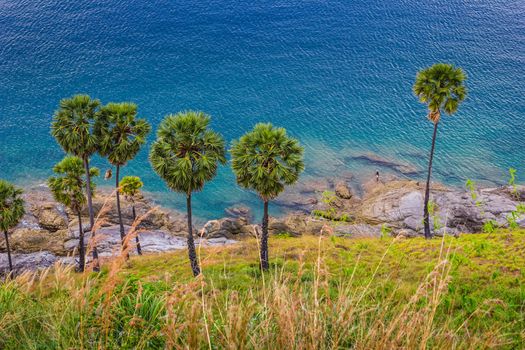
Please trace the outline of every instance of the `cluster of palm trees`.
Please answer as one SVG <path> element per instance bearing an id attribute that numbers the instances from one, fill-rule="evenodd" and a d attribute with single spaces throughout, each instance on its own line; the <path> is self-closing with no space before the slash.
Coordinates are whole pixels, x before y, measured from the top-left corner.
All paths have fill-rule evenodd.
<path id="1" fill-rule="evenodd" d="M 55 177 L 51 177 L 48 182 L 52 193 L 56 200 L 68 207 L 77 214 L 79 222 L 79 252 L 80 256 L 78 270 L 83 271 L 85 267 L 85 259 L 84 228 L 81 223 L 81 211 L 87 202 L 89 217 L 89 228 L 85 231 L 92 231 L 95 223 L 92 199 L 95 188 L 91 178 L 99 175 L 98 169 L 90 167 L 90 159 L 96 152 L 107 159 L 109 163 L 116 167 L 115 185 L 116 189 L 116 201 L 120 230 L 120 234 L 124 250 L 125 234 L 120 203 L 120 169 L 129 161 L 133 159 L 145 143 L 151 127 L 146 120 L 137 117 L 137 106 L 132 103 L 112 103 L 102 106 L 99 100 L 93 99 L 86 95 L 76 95 L 70 98 L 63 99 L 53 118 L 51 126 L 51 133 L 67 155 L 64 159 L 54 167 Z M 92 248 L 94 271 L 98 270 L 98 254 L 96 244 Z"/>
<path id="2" fill-rule="evenodd" d="M 107 159 L 115 168 L 116 203 L 123 249 L 125 249 L 126 235 L 121 213 L 120 192 L 133 202 L 143 185 L 139 177 L 127 176 L 120 180 L 120 169 L 134 158 L 145 143 L 151 127 L 146 120 L 137 117 L 137 106 L 132 103 L 112 103 L 102 106 L 99 100 L 93 99 L 86 95 L 76 95 L 62 100 L 52 122 L 51 133 L 67 155 L 53 169 L 56 175 L 48 180 L 49 186 L 56 200 L 68 207 L 77 215 L 79 223 L 79 259 L 78 270 L 83 271 L 85 267 L 84 231 L 92 231 L 95 223 L 92 200 L 95 188 L 92 178 L 99 175 L 99 170 L 90 166 L 90 158 L 97 153 Z M 187 239 L 188 253 L 192 271 L 195 276 L 201 273 L 193 239 L 192 210 L 191 199 L 194 192 L 202 190 L 205 184 L 216 176 L 219 166 L 226 163 L 226 144 L 222 136 L 210 128 L 210 116 L 198 111 L 187 111 L 167 116 L 161 123 L 157 132 L 157 137 L 150 150 L 149 157 L 152 168 L 165 182 L 170 189 L 186 196 L 187 204 L 188 235 Z M 232 144 L 230 151 L 232 166 L 238 185 L 257 192 L 264 204 L 260 250 L 260 265 L 263 270 L 269 269 L 268 242 L 268 203 L 282 192 L 286 186 L 296 183 L 304 168 L 303 149 L 297 140 L 288 136 L 285 129 L 262 122 Z M 429 211 L 430 182 L 437 130 L 442 112 L 453 115 L 466 97 L 465 74 L 461 69 L 449 64 L 439 63 L 418 72 L 413 88 L 414 93 L 428 108 L 428 117 L 434 124 L 434 130 L 428 168 L 424 206 L 425 238 L 431 238 Z M 11 270 L 12 266 L 7 230 L 17 225 L 24 214 L 24 209 L 21 190 L 0 179 L 0 229 L 4 232 Z M 83 229 L 81 211 L 87 205 L 89 215 L 89 228 Z M 94 271 L 99 270 L 97 248 L 91 246 Z M 140 239 L 136 236 L 137 252 L 141 254 Z M 133 204 L 133 217 L 137 217 Z"/>
<path id="3" fill-rule="evenodd" d="M 48 179 L 49 186 L 56 200 L 68 207 L 77 214 L 79 222 L 79 272 L 85 269 L 85 256 L 84 230 L 81 220 L 81 209 L 87 204 L 90 220 L 88 231 L 93 229 L 94 217 L 92 202 L 95 186 L 91 178 L 99 175 L 98 169 L 90 167 L 90 157 L 97 152 L 115 167 L 116 204 L 123 251 L 126 250 L 126 234 L 122 218 L 120 199 L 121 192 L 132 200 L 143 185 L 138 177 L 126 177 L 120 181 L 120 169 L 136 156 L 152 128 L 145 119 L 137 118 L 137 106 L 131 103 L 110 103 L 104 106 L 87 95 L 77 95 L 61 101 L 52 123 L 51 132 L 59 144 L 68 155 L 54 167 L 55 176 Z M 171 190 L 184 194 L 187 200 L 188 233 L 187 240 L 189 259 L 194 276 L 200 274 L 193 233 L 191 197 L 193 192 L 202 190 L 205 184 L 216 176 L 219 166 L 226 163 L 226 144 L 222 136 L 209 127 L 211 117 L 200 111 L 187 111 L 167 116 L 161 123 L 157 132 L 157 137 L 150 150 L 149 158 L 153 169 L 165 182 Z M 268 201 L 283 191 L 285 186 L 296 182 L 304 168 L 303 151 L 296 139 L 288 137 L 285 130 L 268 124 L 257 124 L 253 130 L 234 143 L 231 149 L 233 169 L 241 186 L 255 190 L 264 201 L 264 213 L 261 252 L 261 267 L 268 270 Z M 98 269 L 97 261 L 98 257 L 96 243 L 92 248 L 94 270 Z M 141 255 L 140 241 L 136 235 L 137 251 Z M 133 205 L 133 216 L 137 216 Z"/>

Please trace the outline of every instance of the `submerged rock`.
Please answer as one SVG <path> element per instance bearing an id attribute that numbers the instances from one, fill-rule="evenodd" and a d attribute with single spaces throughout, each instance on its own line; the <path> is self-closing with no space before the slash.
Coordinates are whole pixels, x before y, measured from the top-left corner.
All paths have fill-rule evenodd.
<path id="1" fill-rule="evenodd" d="M 350 156 L 349 159 L 352 160 L 364 161 L 372 165 L 375 165 L 394 170 L 404 175 L 411 175 L 411 176 L 419 174 L 420 172 L 416 167 L 410 164 L 401 163 L 394 160 L 384 158 L 374 153 L 364 153 Z"/>

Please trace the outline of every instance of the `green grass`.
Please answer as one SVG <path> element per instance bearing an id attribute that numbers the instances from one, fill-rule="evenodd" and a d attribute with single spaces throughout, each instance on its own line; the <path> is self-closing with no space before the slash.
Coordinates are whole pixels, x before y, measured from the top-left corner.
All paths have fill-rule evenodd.
<path id="1" fill-rule="evenodd" d="M 79 275 L 62 266 L 37 277 L 27 274 L 0 285 L 0 349 L 108 348 L 112 349 L 183 348 L 291 348 L 304 349 L 346 348 L 371 349 L 394 348 L 523 348 L 525 335 L 525 231 L 491 233 L 432 239 L 353 239 L 306 236 L 296 238 L 283 235 L 270 238 L 271 270 L 263 275 L 259 269 L 257 242 L 251 239 L 226 248 L 203 249 L 200 253 L 203 276 L 197 279 L 192 278 L 186 251 L 134 257 L 126 264 L 121 258 L 106 262 L 100 275 L 89 274 Z"/>

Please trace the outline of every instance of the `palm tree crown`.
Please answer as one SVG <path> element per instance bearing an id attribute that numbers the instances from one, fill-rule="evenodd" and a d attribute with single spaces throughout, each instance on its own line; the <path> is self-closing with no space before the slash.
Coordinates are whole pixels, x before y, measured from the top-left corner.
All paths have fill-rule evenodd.
<path id="1" fill-rule="evenodd" d="M 71 209 L 78 214 L 86 203 L 86 197 L 83 191 L 85 184 L 83 163 L 81 159 L 75 156 L 66 156 L 64 159 L 54 166 L 53 171 L 59 176 L 55 177 L 51 177 L 48 181 L 49 186 L 54 197 L 58 201 Z M 98 168 L 90 168 L 90 176 L 98 176 L 99 172 Z M 93 193 L 95 186 L 92 182 L 91 187 Z"/>
<path id="2" fill-rule="evenodd" d="M 243 187 L 255 190 L 265 200 L 270 200 L 278 196 L 284 189 L 285 185 L 290 185 L 296 182 L 304 169 L 303 154 L 303 149 L 297 140 L 287 136 L 285 129 L 276 127 L 269 123 L 261 123 L 256 125 L 252 131 L 246 134 L 234 143 L 230 151 L 232 156 L 232 167 L 236 175 L 238 183 Z"/>
<path id="3" fill-rule="evenodd" d="M 201 190 L 206 182 L 212 179 L 217 174 L 218 164 L 226 164 L 225 142 L 221 136 L 208 128 L 210 117 L 203 112 L 187 111 L 167 116 L 161 124 L 157 133 L 157 139 L 150 150 L 150 161 L 155 172 L 166 181 L 169 188 L 175 191 L 188 194 L 192 192 Z"/>
<path id="4" fill-rule="evenodd" d="M 109 162 L 115 165 L 124 165 L 130 160 L 134 158 L 139 151 L 141 146 L 146 142 L 146 137 L 152 128 L 145 119 L 137 119 L 137 106 L 132 103 L 109 103 L 101 109 L 95 128 L 100 142 L 100 153 L 108 158 Z"/>
<path id="5" fill-rule="evenodd" d="M 139 193 L 141 188 L 143 187 L 143 183 L 139 177 L 135 176 L 127 176 L 123 177 L 119 184 L 120 189 L 123 194 L 127 197 L 131 199 L 132 199 Z"/>
<path id="6" fill-rule="evenodd" d="M 413 88 L 414 94 L 419 97 L 420 102 L 427 104 L 429 112 L 427 117 L 435 123 L 439 122 L 441 115 L 441 109 L 450 115 L 456 112 L 460 103 L 466 98 L 467 90 L 464 84 L 466 76 L 462 69 L 451 64 L 437 63 L 430 67 L 418 72 L 416 78 Z"/>
<path id="7" fill-rule="evenodd" d="M 7 231 L 17 225 L 25 213 L 24 206 L 24 202 L 21 196 L 23 191 L 5 180 L 0 180 L 0 231 Z"/>
<path id="8" fill-rule="evenodd" d="M 95 119 L 100 104 L 99 100 L 93 100 L 87 95 L 75 95 L 73 97 L 61 100 L 59 109 L 56 111 L 52 122 L 51 133 L 65 152 L 80 157 L 89 157 L 97 151 L 98 143 L 93 131 Z"/>

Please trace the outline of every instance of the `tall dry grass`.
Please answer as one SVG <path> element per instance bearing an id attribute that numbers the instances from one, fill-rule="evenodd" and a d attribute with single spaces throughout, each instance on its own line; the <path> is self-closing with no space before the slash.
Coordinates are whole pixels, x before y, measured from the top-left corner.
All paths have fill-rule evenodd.
<path id="1" fill-rule="evenodd" d="M 71 267 L 58 264 L 51 268 L 35 273 L 25 273 L 5 281 L 0 287 L 0 348 L 11 349 L 281 349 L 451 349 L 455 348 L 470 349 L 491 348 L 508 345 L 498 331 L 470 334 L 468 316 L 459 327 L 453 326 L 453 315 L 436 317 L 450 281 L 452 247 L 442 240 L 438 261 L 408 300 L 397 298 L 395 289 L 383 298 L 377 297 L 381 283 L 377 283 L 377 272 L 392 245 L 397 244 L 394 239 L 364 285 L 355 283 L 353 272 L 349 277 L 333 276 L 326 262 L 326 233 L 319 236 L 315 261 L 306 261 L 304 255 L 299 256 L 297 274 L 290 275 L 283 266 L 274 268 L 268 273 L 260 275 L 259 283 L 242 290 L 215 288 L 214 280 L 207 277 L 205 267 L 202 275 L 187 283 L 175 282 L 170 278 L 152 283 L 139 280 L 124 273 L 139 223 L 145 217 L 141 215 L 133 225 L 122 248 L 114 257 L 104 262 L 104 270 L 100 275 L 87 272 L 76 274 Z M 96 230 L 103 224 L 104 208 L 97 219 Z M 359 257 L 353 268 L 354 273 L 360 263 Z"/>

